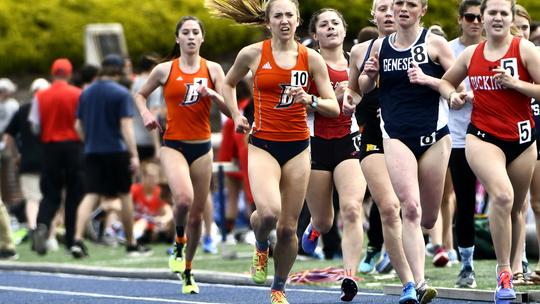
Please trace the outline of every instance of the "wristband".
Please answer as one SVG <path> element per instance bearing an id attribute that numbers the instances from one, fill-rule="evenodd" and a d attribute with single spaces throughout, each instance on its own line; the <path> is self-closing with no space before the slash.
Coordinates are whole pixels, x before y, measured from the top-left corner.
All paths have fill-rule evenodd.
<path id="1" fill-rule="evenodd" d="M 312 101 L 309 105 L 311 108 L 316 110 L 318 106 L 318 97 L 314 95 L 311 95 L 311 99 Z"/>

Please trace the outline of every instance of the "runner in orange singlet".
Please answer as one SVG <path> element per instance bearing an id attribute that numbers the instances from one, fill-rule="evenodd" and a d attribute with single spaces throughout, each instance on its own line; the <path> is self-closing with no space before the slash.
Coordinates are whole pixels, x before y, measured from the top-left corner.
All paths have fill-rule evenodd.
<path id="1" fill-rule="evenodd" d="M 238 22 L 263 25 L 271 31 L 271 39 L 250 45 L 241 50 L 227 75 L 223 93 L 238 132 L 245 132 L 249 130 L 248 120 L 239 113 L 234 92 L 236 84 L 250 71 L 254 74 L 254 90 L 255 120 L 252 128 L 248 150 L 248 171 L 254 199 L 257 209 L 251 216 L 251 223 L 255 233 L 256 245 L 251 272 L 254 282 L 261 284 L 265 282 L 267 277 L 268 249 L 268 235 L 272 229 L 277 228 L 277 242 L 274 250 L 275 272 L 271 296 L 272 303 L 288 303 L 284 292 L 285 282 L 296 257 L 298 246 L 296 232 L 298 218 L 305 198 L 310 171 L 309 132 L 307 124 L 306 108 L 327 116 L 335 117 L 339 116 L 339 107 L 329 80 L 326 64 L 320 54 L 313 50 L 306 48 L 295 40 L 295 33 L 300 21 L 297 0 L 269 0 L 265 7 L 261 7 L 261 1 L 249 0 L 211 0 L 210 4 L 218 14 L 232 19 Z M 310 78 L 317 86 L 320 97 L 307 94 Z"/>
<path id="2" fill-rule="evenodd" d="M 146 106 L 146 97 L 159 86 L 163 86 L 163 91 L 167 107 L 167 123 L 160 155 L 160 160 L 171 190 L 174 203 L 174 213 L 177 237 L 172 254 L 169 259 L 169 266 L 173 272 L 181 273 L 183 284 L 182 292 L 186 294 L 198 293 L 199 289 L 195 282 L 191 273 L 191 265 L 201 234 L 201 223 L 210 185 L 212 170 L 211 132 L 209 118 L 211 102 L 216 102 L 224 113 L 228 113 L 221 95 L 224 73 L 220 65 L 200 57 L 199 52 L 204 39 L 204 26 L 195 16 L 185 16 L 176 25 L 176 45 L 170 60 L 156 66 L 145 83 L 135 97 L 136 103 L 146 127 L 150 130 L 161 127 L 155 117 Z"/>

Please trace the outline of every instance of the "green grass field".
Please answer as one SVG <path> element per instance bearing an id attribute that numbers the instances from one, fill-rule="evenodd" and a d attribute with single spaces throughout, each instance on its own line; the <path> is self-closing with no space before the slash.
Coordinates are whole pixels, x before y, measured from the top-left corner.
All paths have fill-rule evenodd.
<path id="1" fill-rule="evenodd" d="M 77 260 L 68 255 L 62 248 L 56 252 L 51 252 L 44 256 L 39 256 L 30 250 L 28 242 L 18 246 L 19 262 L 42 262 L 83 265 L 101 267 L 156 268 L 167 268 L 167 246 L 162 244 L 152 246 L 154 252 L 152 256 L 148 257 L 132 258 L 125 255 L 124 247 L 108 247 L 87 242 L 90 254 L 88 258 Z M 223 259 L 219 253 L 215 255 L 202 253 L 201 247 L 193 263 L 194 269 L 208 270 L 221 272 L 248 273 L 251 258 L 252 246 L 243 244 L 239 244 L 234 247 L 238 254 L 238 259 Z M 434 287 L 454 287 L 455 280 L 459 270 L 459 266 L 440 268 L 432 267 L 431 258 L 426 257 L 426 276 Z M 495 260 L 474 261 L 478 289 L 485 289 L 492 290 L 495 286 L 494 270 L 495 266 Z M 381 289 L 384 284 L 400 284 L 396 276 L 366 275 L 360 275 L 363 279 L 359 284 L 359 288 L 372 289 Z M 329 266 L 340 267 L 341 260 L 325 260 L 299 259 L 295 262 L 292 272 L 324 268 Z M 517 287 L 518 291 L 540 290 L 540 286 L 528 286 Z M 269 268 L 270 276 L 274 272 L 272 263 Z M 533 268 L 537 261 L 530 261 Z"/>

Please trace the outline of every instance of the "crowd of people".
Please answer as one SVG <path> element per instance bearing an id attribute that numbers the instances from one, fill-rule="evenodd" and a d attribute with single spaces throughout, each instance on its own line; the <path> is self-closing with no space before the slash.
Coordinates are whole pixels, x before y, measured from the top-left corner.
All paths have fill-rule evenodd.
<path id="1" fill-rule="evenodd" d="M 525 8 L 510 0 L 463 0 L 456 9 L 460 36 L 449 41 L 441 26 L 424 27 L 422 19 L 428 12 L 428 0 L 373 0 L 370 15 L 373 26 L 361 30 L 350 52 L 344 48 L 348 24 L 340 11 L 328 7 L 311 15 L 307 44 L 298 41 L 296 35 L 301 20 L 298 0 L 247 0 L 211 0 L 206 3 L 213 14 L 244 24 L 266 27 L 270 38 L 242 48 L 226 74 L 220 64 L 200 56 L 205 37 L 204 24 L 195 16 L 183 16 L 176 25 L 173 51 L 162 61 L 154 53 L 142 56 L 133 74 L 128 59 L 114 53 L 104 57 L 100 67 L 85 66 L 75 73 L 69 59 L 59 58 L 51 64 L 51 84 L 44 78 L 35 79 L 30 88 L 32 100 L 20 104 L 12 98 L 17 88 L 9 79 L 0 79 L 0 131 L 2 135 L 2 198 L 6 203 L 0 203 L 0 259 L 17 259 L 16 240 L 11 230 L 10 214 L 26 224 L 32 249 L 41 256 L 58 248 L 56 229 L 64 227 L 64 247 L 76 259 L 88 257 L 87 239 L 102 240 L 115 233 L 131 257 L 153 254 L 149 244 L 160 241 L 172 244 L 168 266 L 183 279 L 182 294 L 199 294 L 192 263 L 201 240 L 206 253 L 216 253 L 211 237 L 213 160 L 210 112 L 213 106 L 225 116 L 217 161 L 238 163 L 239 172 L 226 174 L 226 212 L 221 220 L 224 232 L 232 236 L 239 213 L 238 204 L 242 191 L 254 247 L 250 273 L 254 283 L 266 283 L 270 256 L 275 260 L 270 296 L 272 304 L 287 304 L 285 285 L 298 253 L 317 257 L 321 237 L 325 247 L 332 245 L 343 261 L 340 300 L 351 301 L 357 294 L 357 274 L 395 271 L 403 286 L 399 304 L 431 303 L 438 291 L 426 281 L 425 258 L 431 254 L 434 265 L 460 264 L 455 287 L 475 289 L 475 216 L 479 191 L 488 197 L 488 216 L 496 263 L 495 302 L 516 299 L 514 285 L 540 284 L 540 265 L 530 272 L 525 251 L 525 220 L 529 203 L 537 219 L 540 215 L 540 155 L 535 127 L 540 119 L 540 72 L 534 68 L 540 64 L 540 30 Z M 540 240 L 540 219 L 535 229 Z M 363 249 L 365 232 L 368 246 Z"/>

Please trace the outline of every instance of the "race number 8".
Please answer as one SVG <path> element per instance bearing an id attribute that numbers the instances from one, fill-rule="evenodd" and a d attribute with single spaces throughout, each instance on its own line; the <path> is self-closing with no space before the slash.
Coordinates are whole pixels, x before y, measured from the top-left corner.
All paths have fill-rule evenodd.
<path id="1" fill-rule="evenodd" d="M 303 87 L 308 85 L 308 73 L 307 71 L 293 70 L 291 73 L 291 86 L 298 87 L 300 86 Z"/>
<path id="2" fill-rule="evenodd" d="M 502 68 L 506 70 L 514 79 L 519 79 L 518 67 L 516 58 L 507 58 L 501 60 L 501 64 Z"/>
<path id="3" fill-rule="evenodd" d="M 412 56 L 414 60 L 417 64 L 421 64 L 429 62 L 428 61 L 428 55 L 426 49 L 426 44 L 424 43 L 425 44 L 420 44 L 416 46 L 414 46 L 411 50 Z"/>
<path id="4" fill-rule="evenodd" d="M 532 138 L 532 134 L 530 121 L 527 120 L 525 121 L 518 122 L 518 129 L 520 142 L 519 143 L 521 144 L 529 142 Z"/>

